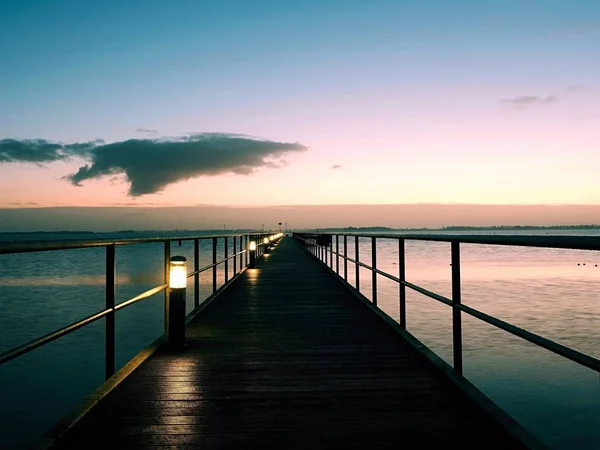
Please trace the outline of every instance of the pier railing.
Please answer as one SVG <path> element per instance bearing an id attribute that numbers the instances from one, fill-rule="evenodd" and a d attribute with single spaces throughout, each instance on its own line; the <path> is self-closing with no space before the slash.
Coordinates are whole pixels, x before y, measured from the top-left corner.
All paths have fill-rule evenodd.
<path id="1" fill-rule="evenodd" d="M 234 279 L 235 275 L 243 270 L 249 263 L 249 242 L 256 241 L 256 259 L 263 254 L 268 245 L 262 241 L 271 233 L 254 233 L 248 234 L 144 238 L 102 241 L 66 241 L 20 242 L 0 244 L 0 254 L 25 253 L 101 247 L 105 247 L 105 308 L 80 320 L 4 352 L 0 354 L 0 366 L 29 352 L 99 320 L 105 317 L 105 379 L 109 379 L 115 372 L 115 316 L 117 312 L 132 305 L 164 291 L 165 299 L 165 333 L 168 327 L 169 283 L 169 269 L 172 242 L 193 241 L 194 256 L 193 261 L 193 271 L 187 273 L 187 278 L 194 278 L 194 309 L 200 306 L 200 273 L 212 270 L 212 293 L 206 300 L 214 296 Z M 122 302 L 116 304 L 116 247 L 149 243 L 164 243 L 163 271 L 164 283 L 154 287 Z M 200 268 L 200 240 L 208 240 L 212 242 L 211 263 Z M 222 264 L 224 269 L 224 284 L 218 288 L 217 268 Z M 219 241 L 223 242 L 223 255 L 220 259 L 217 251 Z M 229 254 L 229 242 L 232 242 L 232 254 Z M 233 276 L 229 276 L 230 262 Z"/>
<path id="2" fill-rule="evenodd" d="M 461 244 L 479 244 L 588 250 L 600 251 L 600 237 L 546 236 L 503 236 L 455 235 L 451 236 L 433 235 L 412 235 L 336 233 L 294 233 L 294 235 L 315 257 L 329 268 L 349 286 L 360 293 L 360 267 L 371 271 L 371 303 L 378 308 L 378 275 L 399 284 L 399 325 L 406 330 L 406 288 L 413 290 L 450 307 L 452 312 L 453 354 L 453 367 L 458 374 L 463 375 L 462 313 L 464 313 L 588 368 L 600 372 L 600 360 L 485 313 L 462 303 L 461 296 L 461 267 L 460 248 Z M 449 298 L 409 282 L 406 278 L 405 242 L 409 240 L 419 241 L 448 242 L 451 247 L 451 266 L 452 296 Z M 382 240 L 392 240 L 398 242 L 398 272 L 395 276 L 377 268 L 377 242 Z M 360 260 L 360 239 L 369 240 L 371 245 L 371 258 L 370 265 Z M 348 283 L 348 263 L 354 264 L 355 273 L 355 286 Z M 354 245 L 354 259 L 348 256 L 348 244 Z M 340 259 L 343 265 L 340 269 Z"/>

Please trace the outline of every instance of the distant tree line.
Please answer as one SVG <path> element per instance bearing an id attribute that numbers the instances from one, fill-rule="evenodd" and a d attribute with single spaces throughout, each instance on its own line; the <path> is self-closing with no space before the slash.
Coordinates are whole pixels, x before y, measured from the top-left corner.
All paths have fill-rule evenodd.
<path id="1" fill-rule="evenodd" d="M 572 229 L 600 229 L 600 224 L 583 224 L 581 225 L 553 225 L 549 226 L 527 225 L 509 225 L 487 226 L 449 226 L 438 228 L 431 228 L 427 227 L 417 228 L 394 228 L 382 226 L 360 227 L 353 227 L 355 226 L 345 227 L 317 228 L 321 231 L 337 231 L 341 230 L 348 231 L 356 231 L 360 232 L 365 231 L 448 231 L 494 230 L 531 230 Z"/>

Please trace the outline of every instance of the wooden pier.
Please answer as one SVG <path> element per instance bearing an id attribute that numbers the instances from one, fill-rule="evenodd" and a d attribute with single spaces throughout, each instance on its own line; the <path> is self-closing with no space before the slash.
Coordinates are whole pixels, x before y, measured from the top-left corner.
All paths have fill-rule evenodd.
<path id="1" fill-rule="evenodd" d="M 188 323 L 186 349 L 176 353 L 162 346 L 125 378 L 117 372 L 111 390 L 85 415 L 61 430 L 56 429 L 46 436 L 52 447 L 69 449 L 150 448 L 311 448 L 418 448 L 503 449 L 526 448 L 525 444 L 515 437 L 515 430 L 503 425 L 432 364 L 396 329 L 380 317 L 292 238 L 284 238 L 272 252 L 256 262 L 256 269 L 247 269 L 216 298 Z"/>

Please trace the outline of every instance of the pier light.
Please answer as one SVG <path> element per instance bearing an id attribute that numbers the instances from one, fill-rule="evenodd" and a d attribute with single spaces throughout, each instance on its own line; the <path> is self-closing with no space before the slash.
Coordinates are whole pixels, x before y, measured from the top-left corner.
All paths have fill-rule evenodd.
<path id="1" fill-rule="evenodd" d="M 169 304 L 167 322 L 168 344 L 173 350 L 183 351 L 185 343 L 185 321 L 186 299 L 186 285 L 187 279 L 186 262 L 186 258 L 182 256 L 174 256 L 170 259 L 169 278 L 169 285 L 168 300 Z"/>
<path id="2" fill-rule="evenodd" d="M 255 268 L 256 255 L 257 245 L 256 241 L 252 240 L 254 241 L 250 241 L 249 246 L 249 262 L 248 267 L 253 269 L 254 268 Z"/>
<path id="3" fill-rule="evenodd" d="M 172 289 L 185 289 L 187 281 L 186 258 L 182 256 L 175 256 L 170 259 L 170 266 L 169 287 Z"/>
<path id="4" fill-rule="evenodd" d="M 263 240 L 263 244 L 269 244 L 269 242 L 270 242 L 268 237 L 265 237 Z"/>

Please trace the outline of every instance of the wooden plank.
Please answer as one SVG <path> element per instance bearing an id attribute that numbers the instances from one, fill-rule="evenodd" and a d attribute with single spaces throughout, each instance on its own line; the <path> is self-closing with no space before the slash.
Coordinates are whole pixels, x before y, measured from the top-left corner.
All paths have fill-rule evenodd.
<path id="1" fill-rule="evenodd" d="M 186 351 L 176 354 L 162 348 L 146 361 L 74 427 L 60 443 L 60 448 L 157 448 L 169 446 L 179 448 L 232 448 L 250 446 L 258 448 L 371 448 L 523 448 L 520 444 L 415 354 L 414 348 L 367 310 L 325 269 L 314 261 L 291 239 L 284 239 L 268 258 L 259 260 L 255 269 L 246 271 L 218 300 L 210 305 L 188 325 Z"/>

